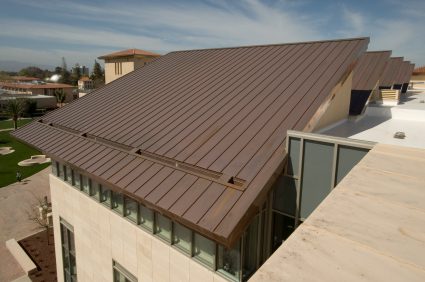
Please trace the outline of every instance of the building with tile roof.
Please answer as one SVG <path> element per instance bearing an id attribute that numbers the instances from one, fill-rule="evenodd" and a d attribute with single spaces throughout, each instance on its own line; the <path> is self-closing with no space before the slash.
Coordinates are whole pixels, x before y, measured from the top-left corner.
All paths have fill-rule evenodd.
<path id="1" fill-rule="evenodd" d="M 139 68 L 161 56 L 159 54 L 139 49 L 128 49 L 119 51 L 97 57 L 105 61 L 105 82 L 106 84 L 122 76 Z"/>

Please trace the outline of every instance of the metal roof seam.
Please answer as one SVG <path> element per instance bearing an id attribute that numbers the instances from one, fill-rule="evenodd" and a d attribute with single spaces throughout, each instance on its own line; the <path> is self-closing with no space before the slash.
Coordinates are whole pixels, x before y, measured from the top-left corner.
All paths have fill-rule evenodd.
<path id="1" fill-rule="evenodd" d="M 204 95 L 208 98 L 209 96 L 212 97 L 208 100 L 202 100 L 202 103 L 199 103 L 194 106 L 197 107 L 201 105 L 202 105 L 202 107 L 206 106 L 206 105 L 214 100 L 218 100 L 217 103 L 223 103 L 223 99 L 227 98 L 225 95 L 222 99 L 218 98 L 228 89 L 225 88 L 214 96 L 213 95 L 208 95 L 208 90 L 212 88 L 212 87 L 207 88 L 203 87 Z M 222 73 L 219 78 L 214 79 L 214 81 L 213 86 L 222 84 L 223 83 L 219 80 L 221 76 L 226 76 L 227 81 L 230 77 L 225 75 L 227 74 L 222 72 Z M 255 61 L 250 62 L 247 60 L 246 64 L 251 64 L 256 66 Z M 142 143 L 143 145 L 148 146 L 150 145 L 145 145 L 146 141 L 147 142 L 155 136 L 152 136 L 152 137 Z M 235 77 L 241 74 L 240 73 L 234 72 L 235 76 L 233 77 Z M 174 116 L 173 116 L 168 119 L 172 121 L 174 120 Z M 151 146 L 155 144 L 156 146 L 156 142 L 150 142 Z M 197 114 L 199 113 L 195 111 L 191 115 Z M 236 65 L 234 65 L 230 70 L 231 72 Z M 202 96 L 198 96 L 197 99 L 202 99 Z M 185 113 L 183 110 L 181 115 L 182 117 Z M 240 66 L 240 69 L 244 69 L 244 66 Z M 183 118 L 182 123 L 186 121 L 187 120 Z M 237 81 L 237 82 L 241 83 L 241 79 Z M 193 111 L 193 107 L 189 110 Z M 159 130 L 158 126 L 155 130 Z M 260 60 L 260 57 L 255 59 Z M 151 147 L 147 147 L 148 150 Z M 175 117 L 176 119 L 180 117 Z M 235 84 L 234 82 L 232 85 Z M 161 127 L 163 124 L 162 122 Z M 256 56 L 259 57 L 261 56 Z M 218 108 L 217 111 L 219 110 Z"/>
<path id="2" fill-rule="evenodd" d="M 217 85 L 221 85 L 224 83 L 219 79 L 222 77 L 226 75 L 226 73 L 221 71 L 220 73 L 220 68 L 216 70 L 218 73 L 220 75 L 216 78 L 210 75 L 208 75 L 207 81 L 212 81 L 214 84 L 210 87 L 206 87 L 206 85 L 202 84 L 201 87 L 202 93 L 200 96 L 201 91 L 193 92 L 195 91 L 188 91 L 187 95 L 191 98 L 200 99 L 205 96 L 205 97 L 210 100 L 203 100 L 202 103 L 204 104 L 208 101 L 215 99 L 216 99 L 217 95 L 220 95 L 221 95 L 222 91 L 218 94 L 219 93 L 214 92 L 215 95 L 208 95 L 208 90 Z M 235 68 L 237 60 L 232 55 L 232 60 L 231 71 Z M 247 58 L 251 55 L 250 54 L 254 52 L 253 50 L 249 50 L 248 49 L 247 54 L 240 54 Z M 239 76 L 238 72 L 235 72 L 230 76 L 229 75 L 225 77 L 227 81 L 228 81 L 230 77 L 236 77 L 238 74 Z M 175 118 L 175 115 L 169 117 L 170 121 L 171 120 L 179 118 L 179 116 Z M 164 116 L 171 113 L 168 111 L 164 111 Z M 138 140 L 138 144 L 141 146 L 145 146 L 144 144 L 139 141 Z M 181 115 L 185 115 L 185 111 L 181 110 Z M 199 95 L 188 95 L 191 93 L 196 93 Z M 173 106 L 173 112 L 177 110 L 178 109 Z M 159 126 L 153 129 L 158 131 Z M 159 120 L 158 119 L 155 115 L 155 121 Z M 135 138 L 137 135 L 130 139 L 130 140 Z M 248 60 L 246 60 L 246 64 L 248 64 Z M 244 69 L 242 65 L 240 69 Z M 210 69 L 208 69 L 208 71 L 213 71 Z M 139 132 L 142 133 L 144 129 Z M 145 132 L 145 134 L 146 134 L 151 132 Z M 256 58 L 257 61 L 260 58 Z M 159 124 L 162 126 L 163 124 L 164 123 Z M 226 58 L 222 59 L 226 60 Z M 254 63 L 255 61 L 251 62 Z M 195 106 L 199 106 L 199 103 L 198 105 Z"/>
<path id="3" fill-rule="evenodd" d="M 233 114 L 227 119 L 233 120 L 234 118 L 238 113 L 239 112 L 234 110 L 232 111 L 227 111 L 225 112 L 217 118 L 217 121 L 218 121 L 224 118 L 224 116 L 229 114 L 229 113 Z M 176 157 L 179 158 L 179 155 L 186 150 L 186 148 L 193 145 L 194 139 L 193 142 L 190 142 L 184 147 L 177 152 L 172 154 Z M 249 100 L 245 102 L 245 106 L 241 110 L 241 111 L 254 100 L 258 97 L 259 97 L 260 93 L 256 93 L 258 94 L 256 95 Z M 194 132 L 200 126 L 204 124 L 200 124 L 197 128 L 193 128 L 182 140 L 184 140 Z M 210 129 L 212 125 L 203 130 L 199 135 L 200 136 L 204 134 Z M 169 152 L 175 148 L 179 143 L 174 146 L 175 147 L 170 147 L 164 154 L 170 155 L 169 154 Z M 198 150 L 199 149 L 209 140 L 205 138 L 205 142 L 200 144 L 196 146 Z M 217 130 L 220 130 L 227 125 L 227 123 L 222 122 L 220 126 Z M 211 115 L 215 115 L 217 112 L 221 110 L 222 109 L 219 109 Z M 244 99 L 249 96 L 245 95 L 241 98 Z M 241 101 L 240 99 L 237 105 L 241 105 Z M 218 122 L 214 123 L 214 127 L 218 126 L 217 125 L 217 123 Z M 185 158 L 182 159 L 185 161 L 190 155 Z M 226 131 L 229 132 L 233 129 L 230 129 Z M 196 151 L 195 149 L 194 152 Z"/>
<path id="4" fill-rule="evenodd" d="M 226 49 L 180 52 L 168 54 L 146 67 L 125 76 L 44 118 L 47 124 L 33 123 L 16 132 L 17 137 L 23 133 L 23 138 L 61 162 L 67 164 L 98 182 L 135 199 L 170 218 L 228 247 L 236 240 L 248 223 L 283 167 L 286 154 L 284 143 L 287 129 L 306 127 L 319 119 L 317 111 L 343 79 L 347 78 L 360 53 L 365 51 L 368 39 L 360 39 Z M 77 135 L 84 131 L 87 137 Z"/>

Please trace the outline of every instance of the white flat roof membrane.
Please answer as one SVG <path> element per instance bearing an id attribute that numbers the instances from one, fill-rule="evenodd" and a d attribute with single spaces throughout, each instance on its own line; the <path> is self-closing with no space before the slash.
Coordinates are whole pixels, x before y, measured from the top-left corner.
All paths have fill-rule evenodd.
<path id="1" fill-rule="evenodd" d="M 425 91 L 419 90 L 412 90 L 407 98 L 401 101 L 399 105 L 393 107 L 373 106 L 368 107 L 364 116 L 356 121 L 347 120 L 321 133 L 329 135 L 377 142 L 381 143 L 420 148 L 425 148 Z M 402 139 L 393 138 L 396 132 L 404 132 L 406 137 Z"/>

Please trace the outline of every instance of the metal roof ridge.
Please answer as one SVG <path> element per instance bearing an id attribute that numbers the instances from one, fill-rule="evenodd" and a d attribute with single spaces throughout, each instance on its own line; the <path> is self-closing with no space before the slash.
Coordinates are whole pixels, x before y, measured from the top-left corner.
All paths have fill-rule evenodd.
<path id="1" fill-rule="evenodd" d="M 374 51 L 367 51 L 364 53 L 384 53 L 388 52 L 392 53 L 392 50 L 376 50 Z"/>
<path id="2" fill-rule="evenodd" d="M 192 49 L 180 50 L 172 51 L 166 54 L 185 52 L 196 51 L 218 50 L 228 49 L 249 48 L 262 47 L 283 46 L 289 45 L 308 44 L 320 43 L 333 42 L 349 41 L 360 40 L 370 40 L 370 37 L 364 36 L 366 37 L 355 37 L 351 38 L 333 39 L 317 40 L 309 41 L 292 42 L 284 43 L 277 43 L 253 45 L 231 46 L 227 47 L 205 48 Z"/>

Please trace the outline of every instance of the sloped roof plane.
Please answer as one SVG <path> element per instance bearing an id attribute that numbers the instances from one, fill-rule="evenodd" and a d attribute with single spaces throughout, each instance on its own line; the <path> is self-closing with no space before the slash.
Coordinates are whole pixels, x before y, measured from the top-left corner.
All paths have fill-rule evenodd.
<path id="1" fill-rule="evenodd" d="M 366 52 L 359 60 L 353 72 L 353 77 L 352 90 L 372 90 L 376 85 L 380 77 L 383 72 L 392 52 L 390 51 L 374 51 L 372 52 Z"/>
<path id="2" fill-rule="evenodd" d="M 133 197 L 157 211 L 227 246 L 233 244 L 258 208 L 257 201 L 264 196 L 281 168 L 286 157 L 284 147 L 287 129 L 303 130 L 324 101 L 329 98 L 331 91 L 347 74 L 368 45 L 369 38 L 257 46 L 183 51 L 172 52 L 159 58 L 152 63 L 124 76 L 60 109 L 45 115 L 41 121 L 32 123 L 14 132 L 16 137 L 38 148 L 53 157 L 79 168 L 97 181 Z"/>
<path id="3" fill-rule="evenodd" d="M 395 82 L 395 80 L 398 74 L 403 62 L 403 57 L 391 57 L 389 61 L 388 61 L 385 69 L 380 78 L 380 86 L 391 87 Z"/>
<path id="4" fill-rule="evenodd" d="M 395 84 L 401 84 L 405 83 L 406 73 L 410 71 L 410 65 L 411 65 L 410 61 L 403 61 L 399 69 L 399 71 L 396 77 L 395 78 Z"/>
<path id="5" fill-rule="evenodd" d="M 400 78 L 400 80 L 401 84 L 405 83 L 409 83 L 410 80 L 415 66 L 415 64 L 408 62 L 407 62 L 406 66 L 405 66 L 403 74 Z"/>

